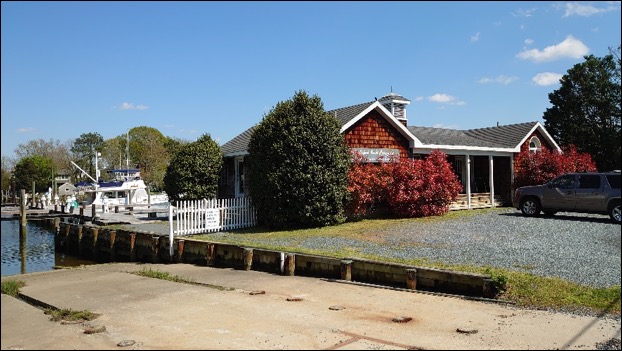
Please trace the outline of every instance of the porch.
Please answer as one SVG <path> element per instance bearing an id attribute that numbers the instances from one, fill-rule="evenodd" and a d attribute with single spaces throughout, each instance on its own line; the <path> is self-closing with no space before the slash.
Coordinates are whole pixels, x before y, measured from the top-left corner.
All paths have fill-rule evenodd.
<path id="1" fill-rule="evenodd" d="M 451 211 L 455 210 L 476 209 L 496 207 L 504 206 L 511 202 L 502 195 L 494 195 L 494 200 L 491 196 L 491 193 L 487 192 L 483 193 L 470 193 L 470 200 L 468 195 L 463 193 L 458 196 L 457 200 L 450 204 L 449 209 Z"/>

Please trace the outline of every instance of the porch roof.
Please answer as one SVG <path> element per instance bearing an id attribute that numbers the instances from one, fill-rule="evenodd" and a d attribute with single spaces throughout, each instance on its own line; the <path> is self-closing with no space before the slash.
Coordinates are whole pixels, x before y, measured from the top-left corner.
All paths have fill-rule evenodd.
<path id="1" fill-rule="evenodd" d="M 520 145 L 528 133 L 536 126 L 538 122 L 527 122 L 516 124 L 476 129 L 463 130 L 410 126 L 408 128 L 424 145 L 451 146 L 484 147 L 491 148 L 515 148 Z"/>

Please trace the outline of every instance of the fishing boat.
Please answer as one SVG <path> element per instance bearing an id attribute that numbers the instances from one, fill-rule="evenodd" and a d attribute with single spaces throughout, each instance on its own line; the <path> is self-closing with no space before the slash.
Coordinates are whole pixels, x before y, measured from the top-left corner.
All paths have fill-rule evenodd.
<path id="1" fill-rule="evenodd" d="M 137 169 L 114 169 L 106 171 L 110 176 L 111 181 L 100 181 L 96 183 L 77 183 L 77 189 L 80 194 L 86 195 L 88 206 L 89 204 L 114 206 L 119 205 L 140 205 L 144 204 L 155 205 L 163 205 L 168 203 L 168 198 L 167 194 L 150 195 L 144 182 L 140 176 L 140 171 Z"/>

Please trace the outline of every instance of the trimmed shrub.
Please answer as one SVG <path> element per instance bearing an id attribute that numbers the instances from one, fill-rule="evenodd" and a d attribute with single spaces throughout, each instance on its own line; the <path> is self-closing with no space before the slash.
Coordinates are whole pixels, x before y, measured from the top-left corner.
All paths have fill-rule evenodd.
<path id="1" fill-rule="evenodd" d="M 168 196 L 170 201 L 189 200 L 196 200 L 208 198 L 212 198 L 216 195 L 220 171 L 223 161 L 222 153 L 217 143 L 211 138 L 209 134 L 203 134 L 197 141 L 179 146 L 179 150 L 175 153 L 167 167 L 164 179 L 164 188 Z"/>
<path id="2" fill-rule="evenodd" d="M 347 174 L 349 167 L 349 155 L 338 122 L 334 116 L 325 112 L 320 98 L 316 95 L 310 97 L 305 91 L 299 91 L 289 100 L 280 102 L 266 115 L 254 130 L 249 143 L 248 170 L 247 174 L 250 195 L 257 214 L 258 224 L 274 228 L 293 228 L 318 227 L 340 223 L 345 220 L 344 209 L 347 192 Z"/>

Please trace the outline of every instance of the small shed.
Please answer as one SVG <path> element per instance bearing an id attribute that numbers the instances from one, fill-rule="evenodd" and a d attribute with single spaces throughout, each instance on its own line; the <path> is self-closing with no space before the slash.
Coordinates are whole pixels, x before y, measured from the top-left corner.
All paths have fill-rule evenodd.
<path id="1" fill-rule="evenodd" d="M 58 187 L 58 197 L 75 195 L 76 191 L 76 187 L 72 184 L 68 182 L 66 182 Z"/>

